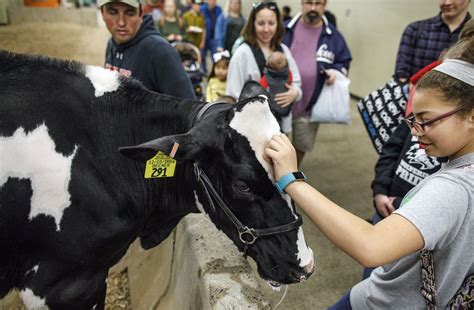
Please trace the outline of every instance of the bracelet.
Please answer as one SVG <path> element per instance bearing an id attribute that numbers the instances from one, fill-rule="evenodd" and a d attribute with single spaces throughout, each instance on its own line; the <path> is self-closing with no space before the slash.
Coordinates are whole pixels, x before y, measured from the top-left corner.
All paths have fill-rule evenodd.
<path id="1" fill-rule="evenodd" d="M 275 185 L 279 191 L 281 193 L 285 192 L 285 188 L 290 184 L 296 181 L 306 181 L 307 179 L 304 173 L 299 171 L 295 172 L 289 173 L 281 177 L 275 184 Z"/>

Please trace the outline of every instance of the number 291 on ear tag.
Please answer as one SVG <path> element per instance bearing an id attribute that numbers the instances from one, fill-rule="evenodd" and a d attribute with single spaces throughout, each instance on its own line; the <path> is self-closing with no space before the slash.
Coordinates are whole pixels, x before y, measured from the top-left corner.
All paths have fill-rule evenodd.
<path id="1" fill-rule="evenodd" d="M 145 173 L 144 178 L 158 178 L 173 177 L 175 172 L 176 164 L 176 160 L 168 156 L 161 152 L 158 152 L 154 157 L 150 159 L 146 162 Z"/>

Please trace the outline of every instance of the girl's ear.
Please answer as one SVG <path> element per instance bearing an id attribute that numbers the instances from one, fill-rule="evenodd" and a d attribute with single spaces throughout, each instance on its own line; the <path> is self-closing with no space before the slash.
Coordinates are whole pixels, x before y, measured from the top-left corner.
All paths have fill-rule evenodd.
<path id="1" fill-rule="evenodd" d="M 469 128 L 474 129 L 474 108 L 468 116 Z"/>

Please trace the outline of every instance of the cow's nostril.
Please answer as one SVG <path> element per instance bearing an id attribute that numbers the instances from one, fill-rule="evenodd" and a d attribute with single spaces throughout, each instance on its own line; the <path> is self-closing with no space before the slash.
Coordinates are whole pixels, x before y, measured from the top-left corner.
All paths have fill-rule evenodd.
<path id="1" fill-rule="evenodd" d="M 309 275 L 309 274 L 302 272 L 292 272 L 291 277 L 292 275 L 293 281 L 298 282 L 296 283 L 302 282 L 308 279 Z"/>

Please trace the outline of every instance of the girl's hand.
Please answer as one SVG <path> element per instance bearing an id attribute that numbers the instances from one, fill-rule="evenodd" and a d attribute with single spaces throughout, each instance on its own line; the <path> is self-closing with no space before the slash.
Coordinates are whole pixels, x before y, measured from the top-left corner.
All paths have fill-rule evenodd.
<path id="1" fill-rule="evenodd" d="M 296 152 L 291 142 L 288 137 L 284 134 L 280 134 L 278 135 L 274 135 L 267 145 L 265 150 L 265 154 L 271 161 L 273 165 L 274 169 L 275 179 L 278 180 L 284 175 L 293 172 L 297 171 L 297 165 Z"/>
<path id="2" fill-rule="evenodd" d="M 390 215 L 395 209 L 392 203 L 395 199 L 395 197 L 389 197 L 383 194 L 375 194 L 374 199 L 375 205 L 379 213 L 384 217 L 386 217 Z"/>
<path id="3" fill-rule="evenodd" d="M 291 85 L 287 84 L 285 84 L 288 90 L 287 92 L 280 93 L 275 95 L 275 100 L 278 105 L 282 107 L 286 107 L 293 103 L 296 99 L 298 94 L 296 88 Z"/>

